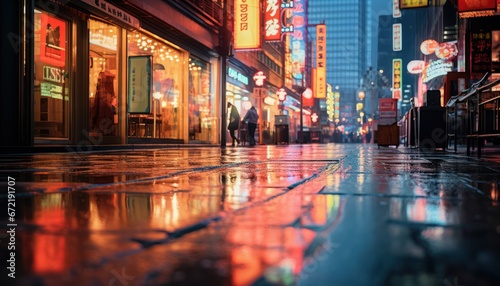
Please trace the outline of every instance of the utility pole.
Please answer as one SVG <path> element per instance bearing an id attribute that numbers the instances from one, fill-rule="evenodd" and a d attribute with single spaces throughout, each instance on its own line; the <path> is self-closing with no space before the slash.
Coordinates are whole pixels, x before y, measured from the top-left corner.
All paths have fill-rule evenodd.
<path id="1" fill-rule="evenodd" d="M 373 124 L 375 118 L 374 110 L 375 100 L 375 95 L 374 82 L 372 82 L 371 85 L 371 112 L 372 124 Z M 373 125 L 372 125 L 371 129 L 373 129 L 369 132 L 373 132 L 372 133 L 370 137 L 370 143 L 373 144 L 374 142 L 374 130 Z"/>

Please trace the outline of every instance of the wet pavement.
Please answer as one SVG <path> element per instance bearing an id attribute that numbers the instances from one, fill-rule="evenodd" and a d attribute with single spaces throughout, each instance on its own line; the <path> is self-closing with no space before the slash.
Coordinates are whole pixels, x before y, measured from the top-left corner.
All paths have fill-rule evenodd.
<path id="1" fill-rule="evenodd" d="M 499 200 L 500 160 L 492 156 L 482 159 L 447 153 L 429 153 L 411 149 L 379 148 L 374 145 L 340 144 L 310 144 L 306 145 L 242 147 L 230 148 L 202 147 L 11 155 L 0 155 L 0 171 L 5 191 L 0 196 L 0 203 L 5 209 L 0 215 L 0 252 L 2 259 L 0 285 L 381 285 L 500 285 L 500 217 Z"/>

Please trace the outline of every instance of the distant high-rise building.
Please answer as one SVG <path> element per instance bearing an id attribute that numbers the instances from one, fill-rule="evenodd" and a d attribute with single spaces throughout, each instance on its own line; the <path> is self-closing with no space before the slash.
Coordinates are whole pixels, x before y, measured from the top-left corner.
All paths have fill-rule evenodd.
<path id="1" fill-rule="evenodd" d="M 327 49 L 327 82 L 334 87 L 338 86 L 341 96 L 340 103 L 341 107 L 340 112 L 340 117 L 353 118 L 356 116 L 355 104 L 360 86 L 360 81 L 368 66 L 373 65 L 372 60 L 372 40 L 373 28 L 370 21 L 371 15 L 372 0 L 308 0 L 308 24 L 309 40 L 314 42 L 316 33 L 315 24 L 326 23 Z M 314 57 L 314 47 L 310 52 L 310 56 Z M 314 59 L 311 66 L 315 66 Z"/>

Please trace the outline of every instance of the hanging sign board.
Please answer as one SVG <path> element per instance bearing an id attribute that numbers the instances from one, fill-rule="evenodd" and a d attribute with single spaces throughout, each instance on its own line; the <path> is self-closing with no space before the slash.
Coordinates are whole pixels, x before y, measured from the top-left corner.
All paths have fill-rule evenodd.
<path id="1" fill-rule="evenodd" d="M 260 0 L 235 0 L 234 3 L 234 42 L 234 50 L 250 50 L 261 49 L 261 25 Z"/>

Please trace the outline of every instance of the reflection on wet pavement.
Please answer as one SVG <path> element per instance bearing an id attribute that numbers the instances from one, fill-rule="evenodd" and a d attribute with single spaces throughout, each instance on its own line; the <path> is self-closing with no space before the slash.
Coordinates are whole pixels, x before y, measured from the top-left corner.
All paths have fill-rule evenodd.
<path id="1" fill-rule="evenodd" d="M 256 148 L 196 148 L 0 156 L 0 173 L 16 179 L 16 282 L 21 285 L 245 285 L 269 283 L 280 285 L 367 285 L 399 285 L 424 281 L 431 284 L 456 277 L 465 283 L 483 277 L 484 282 L 500 281 L 488 266 L 500 262 L 500 215 L 498 207 L 499 164 L 447 154 L 425 154 L 409 150 L 357 145 L 312 145 L 260 146 Z M 6 241 L 0 237 L 2 258 L 9 255 Z M 1 231 L 6 234 L 7 214 L 0 214 Z M 5 206 L 9 196 L 0 194 L 0 202 Z M 4 274 L 0 282 L 13 282 Z"/>

